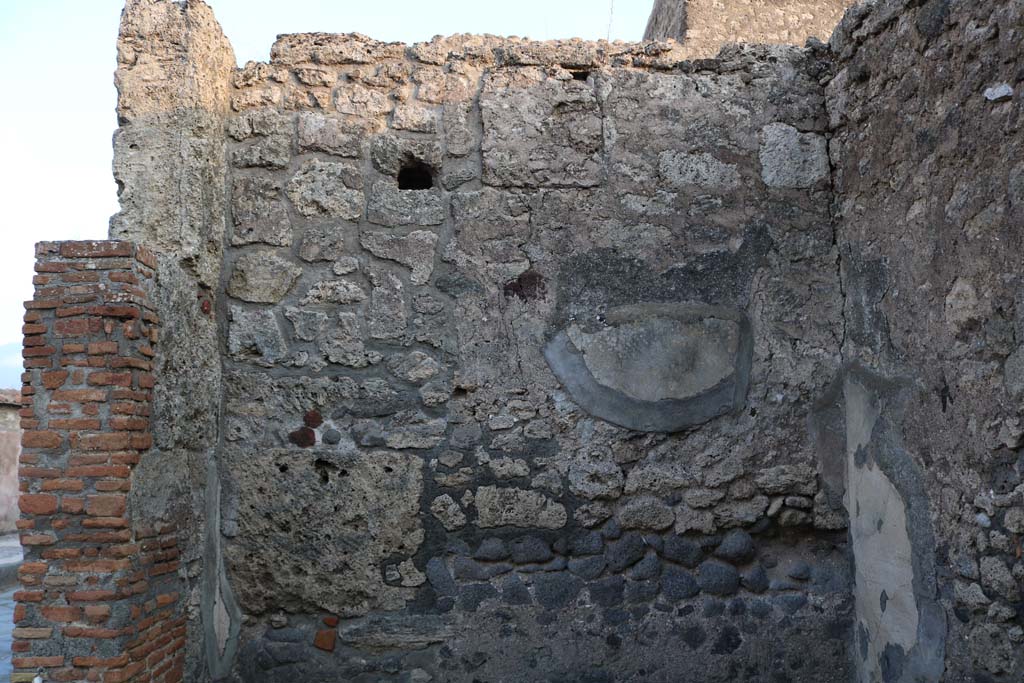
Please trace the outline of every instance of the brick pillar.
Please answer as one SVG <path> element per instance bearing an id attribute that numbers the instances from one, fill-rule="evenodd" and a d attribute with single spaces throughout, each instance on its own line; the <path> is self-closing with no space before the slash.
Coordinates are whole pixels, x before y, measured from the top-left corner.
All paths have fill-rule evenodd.
<path id="1" fill-rule="evenodd" d="M 149 302 L 157 263 L 152 253 L 128 241 L 39 243 L 33 300 L 26 303 L 22 418 L 23 450 L 20 462 L 20 534 L 26 557 L 19 573 L 22 588 L 16 594 L 12 681 L 30 681 L 41 668 L 43 681 L 181 681 L 185 622 L 180 608 L 176 528 L 164 526 L 153 528 L 132 514 L 131 474 L 152 444 L 149 426 L 154 378 L 151 371 L 159 322 Z"/>

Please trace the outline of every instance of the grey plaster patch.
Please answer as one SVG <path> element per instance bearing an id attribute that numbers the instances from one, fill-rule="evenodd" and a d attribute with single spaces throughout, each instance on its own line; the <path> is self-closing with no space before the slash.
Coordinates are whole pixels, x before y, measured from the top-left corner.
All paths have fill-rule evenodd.
<path id="1" fill-rule="evenodd" d="M 543 351 L 553 372 L 584 410 L 607 421 L 636 431 L 673 432 L 703 423 L 741 407 L 747 392 L 753 343 L 750 325 L 744 314 L 733 309 L 697 304 L 642 304 L 616 308 L 608 313 L 605 328 L 590 334 L 574 326 L 556 334 Z"/>
<path id="2" fill-rule="evenodd" d="M 858 620 L 865 632 L 861 634 L 860 680 L 881 680 L 890 683 L 940 680 L 944 667 L 946 628 L 945 613 L 936 599 L 935 545 L 927 499 L 920 471 L 899 443 L 900 386 L 855 367 L 847 372 L 845 383 L 847 451 L 846 500 L 850 517 L 850 530 L 855 566 L 855 597 Z"/>

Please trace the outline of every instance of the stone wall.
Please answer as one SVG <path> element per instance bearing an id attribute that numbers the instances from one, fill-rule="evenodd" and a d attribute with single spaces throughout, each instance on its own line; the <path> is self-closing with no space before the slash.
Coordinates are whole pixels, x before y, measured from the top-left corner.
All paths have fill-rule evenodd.
<path id="1" fill-rule="evenodd" d="M 133 473 L 145 459 L 152 457 L 150 422 L 154 377 L 152 370 L 159 320 L 151 305 L 155 260 L 151 253 L 126 242 L 46 242 L 38 244 L 34 299 L 26 303 L 24 406 L 22 410 L 23 448 L 20 471 L 21 542 L 26 556 L 18 571 L 21 588 L 15 596 L 12 681 L 32 681 L 37 674 L 50 681 L 181 681 L 184 664 L 185 620 L 179 609 L 177 528 L 167 525 L 152 526 L 138 508 Z"/>
<path id="2" fill-rule="evenodd" d="M 944 681 L 1016 681 L 1024 670 L 1021 539 L 1024 530 L 1024 429 L 1021 400 L 1024 395 L 1024 286 L 1021 255 L 1024 251 L 1024 142 L 1020 134 L 1024 109 L 1024 8 L 1017 2 L 962 3 L 932 0 L 920 3 L 882 2 L 850 11 L 831 40 L 839 63 L 828 93 L 837 214 L 845 296 L 844 361 L 864 365 L 886 382 L 862 382 L 863 394 L 882 430 L 863 430 L 868 444 L 854 468 L 865 476 L 886 480 L 899 492 L 884 503 L 887 518 L 904 510 L 912 517 L 909 559 L 914 585 L 894 611 L 886 609 L 878 574 L 859 580 L 870 558 L 858 558 L 858 619 L 863 628 L 857 644 L 861 680 L 902 680 L 926 670 L 944 672 Z M 874 535 L 863 529 L 853 541 L 870 547 Z M 864 517 L 878 514 L 878 503 L 863 506 Z M 944 636 L 946 657 L 935 651 Z"/>
<path id="3" fill-rule="evenodd" d="M 693 58 L 713 58 L 723 45 L 735 43 L 803 45 L 810 37 L 826 42 L 847 8 L 855 4 L 857 0 L 656 0 L 644 35 L 645 40 L 675 40 L 682 44 L 688 55 Z"/>
<path id="4" fill-rule="evenodd" d="M 21 395 L 19 390 L 0 390 L 0 533 L 8 533 L 16 530 L 16 521 L 19 515 L 17 502 L 18 496 L 18 462 L 21 450 L 21 442 L 20 419 Z"/>
<path id="5" fill-rule="evenodd" d="M 118 77 L 121 125 L 114 148 L 122 205 L 109 243 L 41 244 L 37 297 L 27 316 L 21 531 L 29 553 L 18 610 L 16 681 L 43 665 L 62 680 L 127 678 L 207 681 L 842 681 L 1010 683 L 1020 679 L 1023 516 L 1021 310 L 1021 11 L 1018 3 L 872 2 L 849 11 L 829 46 L 730 46 L 693 62 L 697 43 L 536 42 L 466 35 L 407 46 L 336 34 L 281 35 L 269 61 L 234 69 L 230 46 L 202 1 L 129 0 L 121 25 Z M 75 308 L 83 298 L 142 283 L 132 310 L 163 322 L 155 351 L 119 313 Z M 152 417 L 152 443 L 110 412 L 124 390 Z M 103 369 L 111 335 L 139 367 Z M 713 5 L 689 2 L 688 23 Z"/>
<path id="6" fill-rule="evenodd" d="M 234 77 L 228 151 L 230 208 L 223 280 L 225 371 L 222 525 L 229 581 L 244 614 L 238 680 L 523 680 L 523 669 L 560 680 L 679 680 L 699 666 L 710 680 L 727 680 L 746 670 L 845 681 L 851 604 L 842 507 L 818 486 L 816 447 L 806 428 L 813 398 L 823 393 L 839 369 L 841 299 L 831 216 L 821 53 L 790 48 L 741 48 L 697 67 L 656 46 L 572 42 L 536 43 L 461 36 L 407 47 L 354 36 L 307 34 L 280 37 L 267 64 L 249 64 Z"/>

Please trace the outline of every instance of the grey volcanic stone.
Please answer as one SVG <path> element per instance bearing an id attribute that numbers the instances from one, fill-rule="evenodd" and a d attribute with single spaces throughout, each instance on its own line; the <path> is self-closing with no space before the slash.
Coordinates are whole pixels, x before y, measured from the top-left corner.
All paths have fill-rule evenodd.
<path id="1" fill-rule="evenodd" d="M 753 540 L 748 532 L 741 530 L 733 530 L 726 534 L 722 541 L 714 553 L 715 556 L 730 562 L 737 564 L 742 564 L 750 560 L 754 555 L 754 545 Z"/>
<path id="2" fill-rule="evenodd" d="M 590 580 L 595 579 L 602 574 L 606 566 L 606 561 L 604 557 L 600 555 L 586 557 L 569 559 L 568 564 L 568 570 L 574 574 L 586 580 Z"/>
<path id="3" fill-rule="evenodd" d="M 589 593 L 593 602 L 599 606 L 604 607 L 610 607 L 622 604 L 625 585 L 625 580 L 620 576 L 612 576 L 607 578 L 588 584 Z"/>
<path id="4" fill-rule="evenodd" d="M 632 604 L 647 603 L 655 599 L 658 595 L 660 588 L 660 584 L 658 580 L 646 580 L 644 581 L 627 581 L 624 596 L 626 602 Z"/>
<path id="5" fill-rule="evenodd" d="M 663 554 L 665 558 L 689 568 L 695 568 L 700 563 L 704 556 L 703 550 L 698 543 L 684 537 L 676 535 L 672 535 L 665 540 Z"/>
<path id="6" fill-rule="evenodd" d="M 526 536 L 514 540 L 510 543 L 511 559 L 515 564 L 539 563 L 546 562 L 552 559 L 554 556 L 549 544 L 543 540 L 534 536 Z"/>
<path id="7" fill-rule="evenodd" d="M 581 531 L 572 538 L 570 545 L 570 552 L 574 555 L 596 555 L 602 552 L 604 545 L 604 541 L 600 533 L 595 531 Z"/>
<path id="8" fill-rule="evenodd" d="M 661 577 L 662 594 L 669 600 L 676 601 L 687 599 L 696 595 L 700 592 L 701 588 L 691 574 L 683 569 L 676 567 L 666 567 L 663 571 Z"/>
<path id="9" fill-rule="evenodd" d="M 509 558 L 510 553 L 505 543 L 500 539 L 491 537 L 483 540 L 474 555 L 475 559 L 487 561 L 499 561 Z"/>
<path id="10" fill-rule="evenodd" d="M 787 576 L 791 578 L 803 581 L 810 580 L 812 573 L 812 569 L 809 563 L 799 560 L 790 567 L 787 572 Z"/>
<path id="11" fill-rule="evenodd" d="M 462 586 L 459 590 L 459 595 L 458 604 L 460 609 L 468 611 L 476 611 L 484 601 L 499 597 L 497 589 L 488 583 L 477 583 Z"/>
<path id="12" fill-rule="evenodd" d="M 644 557 L 647 548 L 639 534 L 630 532 L 624 535 L 619 540 L 608 542 L 605 554 L 609 569 L 614 572 L 619 572 L 633 565 Z"/>
<path id="13" fill-rule="evenodd" d="M 639 562 L 628 569 L 627 574 L 631 580 L 643 580 L 657 578 L 661 568 L 661 563 L 657 555 L 653 551 L 649 551 L 647 555 Z"/>
<path id="14" fill-rule="evenodd" d="M 532 598 L 526 585 L 514 573 L 502 580 L 499 586 L 501 593 L 501 598 L 504 603 L 511 605 L 528 605 L 532 603 Z"/>
<path id="15" fill-rule="evenodd" d="M 762 593 L 769 589 L 769 578 L 765 569 L 761 564 L 757 564 L 743 572 L 741 581 L 744 588 L 755 593 Z"/>
<path id="16" fill-rule="evenodd" d="M 740 579 L 738 571 L 732 566 L 716 560 L 708 560 L 699 565 L 697 581 L 702 590 L 713 595 L 726 596 L 734 594 L 739 589 Z"/>
<path id="17" fill-rule="evenodd" d="M 584 584 L 580 579 L 567 572 L 553 572 L 535 575 L 533 582 L 534 586 L 534 592 L 537 602 L 546 609 L 559 609 L 565 607 L 578 596 Z"/>
<path id="18" fill-rule="evenodd" d="M 458 592 L 458 588 L 445 563 L 442 558 L 432 558 L 427 563 L 425 570 L 428 581 L 438 595 L 455 597 Z"/>
<path id="19" fill-rule="evenodd" d="M 773 600 L 780 608 L 783 612 L 789 615 L 793 615 L 808 603 L 808 599 L 806 595 L 802 594 L 786 594 L 774 596 Z"/>

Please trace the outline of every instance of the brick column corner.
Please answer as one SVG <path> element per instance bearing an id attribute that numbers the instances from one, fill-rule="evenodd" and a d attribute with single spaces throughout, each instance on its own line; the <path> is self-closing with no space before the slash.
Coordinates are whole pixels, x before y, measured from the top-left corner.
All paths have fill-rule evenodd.
<path id="1" fill-rule="evenodd" d="M 124 240 L 38 243 L 34 298 L 26 303 L 22 408 L 23 448 L 19 469 L 21 518 L 18 523 L 25 559 L 19 571 L 21 588 L 16 595 L 12 682 L 31 681 L 39 673 L 44 681 L 181 681 L 184 661 L 185 619 L 181 612 L 176 528 L 133 517 L 130 494 L 133 470 L 151 447 L 150 418 L 154 380 L 152 366 L 159 322 L 151 303 L 157 259 L 146 249 Z"/>

